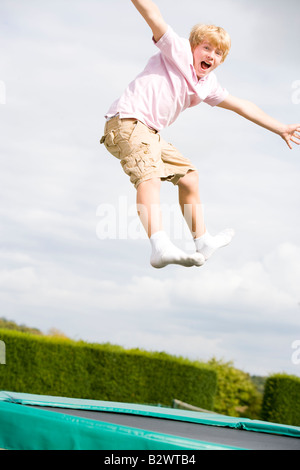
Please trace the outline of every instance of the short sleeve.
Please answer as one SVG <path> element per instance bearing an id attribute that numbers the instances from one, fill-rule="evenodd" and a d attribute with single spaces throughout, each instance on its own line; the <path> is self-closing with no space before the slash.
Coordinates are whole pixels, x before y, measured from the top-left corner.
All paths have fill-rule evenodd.
<path id="1" fill-rule="evenodd" d="M 214 73 L 210 74 L 211 85 L 211 89 L 208 95 L 203 101 L 211 106 L 215 106 L 221 103 L 229 94 L 228 90 L 222 87 L 219 83 Z"/>
<path id="2" fill-rule="evenodd" d="M 193 57 L 189 41 L 185 38 L 181 38 L 169 25 L 166 32 L 156 43 L 154 40 L 154 44 L 158 47 L 164 58 L 168 60 L 179 69 L 180 69 L 182 73 L 190 79 L 191 77 L 191 66 L 193 63 Z"/>

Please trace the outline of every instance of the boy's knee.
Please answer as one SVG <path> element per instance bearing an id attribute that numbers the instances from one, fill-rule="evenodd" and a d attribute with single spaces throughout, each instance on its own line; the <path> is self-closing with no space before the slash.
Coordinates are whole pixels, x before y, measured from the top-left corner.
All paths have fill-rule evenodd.
<path id="1" fill-rule="evenodd" d="M 178 185 L 181 189 L 183 189 L 187 191 L 193 191 L 197 189 L 198 189 L 199 179 L 198 171 L 194 170 L 190 171 L 184 176 L 179 180 Z"/>
<path id="2" fill-rule="evenodd" d="M 155 190 L 160 189 L 161 183 L 161 178 L 157 177 L 154 177 L 141 182 L 137 185 L 137 189 L 139 193 L 140 192 L 146 190 Z"/>

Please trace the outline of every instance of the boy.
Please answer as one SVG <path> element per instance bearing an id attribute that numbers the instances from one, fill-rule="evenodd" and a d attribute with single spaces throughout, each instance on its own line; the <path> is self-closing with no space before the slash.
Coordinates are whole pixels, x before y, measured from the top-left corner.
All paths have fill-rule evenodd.
<path id="1" fill-rule="evenodd" d="M 201 266 L 219 248 L 229 244 L 234 234 L 232 230 L 226 230 L 213 237 L 206 231 L 198 188 L 198 172 L 190 161 L 182 156 L 175 147 L 165 142 L 158 132 L 173 123 L 182 111 L 203 101 L 212 106 L 218 106 L 235 112 L 247 119 L 281 136 L 291 149 L 291 142 L 300 143 L 300 125 L 284 125 L 269 116 L 252 103 L 232 96 L 220 86 L 213 71 L 224 61 L 230 49 L 230 37 L 224 29 L 210 25 L 197 25 L 192 29 L 189 41 L 179 37 L 165 22 L 157 6 L 150 0 L 131 0 L 152 30 L 154 43 L 160 52 L 152 57 L 141 74 L 129 85 L 120 98 L 113 103 L 107 114 L 104 135 L 101 140 L 111 154 L 120 159 L 121 164 L 137 191 L 137 206 L 140 219 L 149 237 L 152 248 L 150 263 L 154 268 L 161 268 L 169 264 L 179 264 L 185 266 Z M 170 240 L 163 229 L 159 204 L 160 185 L 165 179 L 178 186 L 179 202 L 183 213 L 194 239 L 196 251 L 190 255 L 177 248 Z"/>

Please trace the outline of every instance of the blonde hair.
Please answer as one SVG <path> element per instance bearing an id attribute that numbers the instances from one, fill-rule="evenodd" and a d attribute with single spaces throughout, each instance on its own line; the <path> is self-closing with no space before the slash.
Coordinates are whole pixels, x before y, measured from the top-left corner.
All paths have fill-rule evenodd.
<path id="1" fill-rule="evenodd" d="M 222 61 L 223 63 L 229 52 L 231 45 L 231 40 L 229 34 L 221 27 L 213 25 L 200 24 L 196 24 L 192 29 L 189 38 L 192 50 L 200 44 L 206 40 L 211 43 L 214 47 L 218 47 L 223 53 Z"/>

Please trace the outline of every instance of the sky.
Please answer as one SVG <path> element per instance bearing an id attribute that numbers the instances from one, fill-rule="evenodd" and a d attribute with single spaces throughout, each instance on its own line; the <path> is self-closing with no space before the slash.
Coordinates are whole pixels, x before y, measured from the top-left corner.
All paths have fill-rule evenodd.
<path id="1" fill-rule="evenodd" d="M 254 375 L 265 375 L 282 372 L 300 376 L 300 191 L 300 147 L 289 149 L 281 138 L 228 111 L 203 104 L 185 111 L 173 125 L 162 132 L 163 137 L 174 145 L 197 166 L 207 228 L 212 235 L 227 227 L 235 228 L 236 235 L 230 246 L 219 250 L 202 268 L 170 266 L 158 271 L 150 266 L 150 245 L 139 223 L 135 209 L 135 191 L 117 161 L 98 143 L 103 133 L 105 111 L 157 51 L 151 40 L 151 31 L 129 0 L 0 0 L 0 36 L 1 50 L 0 73 L 0 222 L 0 316 L 40 329 L 46 333 L 52 328 L 59 329 L 72 339 L 113 344 L 150 351 L 162 351 L 194 360 L 207 361 L 214 357 Z M 216 72 L 219 82 L 233 95 L 253 101 L 269 114 L 284 123 L 300 123 L 300 70 L 297 46 L 300 42 L 299 0 L 228 0 L 215 0 L 211 2 L 160 0 L 158 4 L 165 19 L 181 37 L 188 37 L 191 27 L 197 22 L 221 24 L 232 37 L 232 49 L 227 59 Z M 171 183 L 163 183 L 161 195 L 165 227 L 174 243 L 186 251 L 193 252 L 193 242 L 179 211 L 176 188 Z"/>

